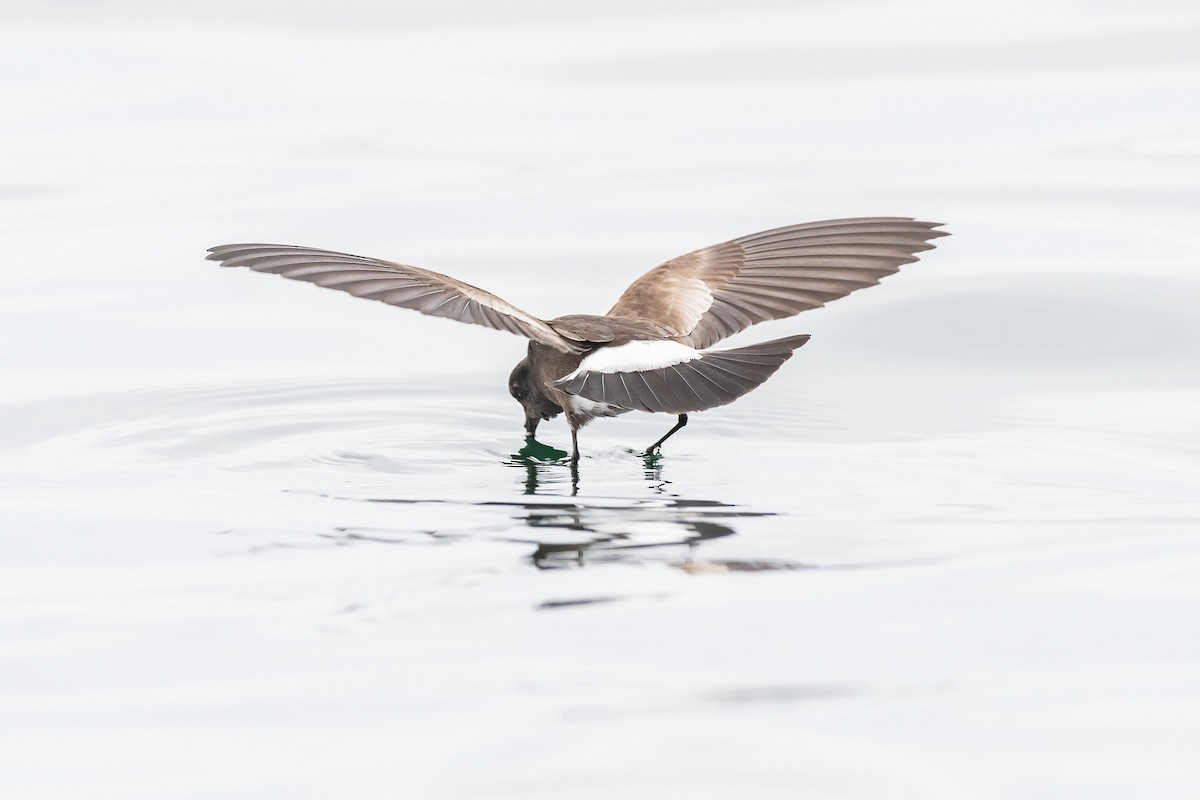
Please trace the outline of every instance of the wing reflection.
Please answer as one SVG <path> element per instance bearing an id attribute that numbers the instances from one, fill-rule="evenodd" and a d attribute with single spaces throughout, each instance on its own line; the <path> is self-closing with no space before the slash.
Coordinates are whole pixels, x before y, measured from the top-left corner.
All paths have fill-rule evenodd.
<path id="1" fill-rule="evenodd" d="M 503 529 L 476 532 L 424 529 L 415 537 L 404 531 L 341 529 L 322 538 L 344 544 L 360 542 L 392 543 L 437 542 L 445 544 L 473 538 L 526 543 L 533 547 L 527 559 L 537 569 L 560 569 L 607 563 L 663 563 L 694 574 L 699 573 L 803 568 L 800 564 L 764 561 L 698 560 L 696 551 L 702 543 L 736 534 L 735 519 L 775 516 L 770 512 L 752 511 L 718 501 L 660 497 L 638 500 L 618 498 L 585 501 L 566 498 L 519 501 L 489 501 L 459 504 L 452 501 L 370 497 L 366 502 L 408 505 L 462 505 L 493 509 L 504 517 L 493 527 Z"/>

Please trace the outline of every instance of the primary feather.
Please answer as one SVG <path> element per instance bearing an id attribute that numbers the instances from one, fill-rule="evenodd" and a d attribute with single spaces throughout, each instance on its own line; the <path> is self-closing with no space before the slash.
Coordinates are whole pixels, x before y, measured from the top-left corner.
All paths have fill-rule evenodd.
<path id="1" fill-rule="evenodd" d="M 208 259 L 220 262 L 222 266 L 241 267 L 303 281 L 431 315 L 516 333 L 565 353 L 580 353 L 585 347 L 559 333 L 547 322 L 525 312 L 491 293 L 440 273 L 379 259 L 298 246 L 266 244 L 231 244 L 210 248 Z"/>
<path id="2" fill-rule="evenodd" d="M 928 240 L 945 235 L 936 223 L 898 217 L 873 217 L 807 223 L 756 233 L 686 254 L 658 266 L 631 284 L 607 314 L 651 319 L 669 326 L 692 347 L 705 348 L 758 322 L 788 317 L 824 304 L 871 285 L 917 259 L 915 253 L 934 248 Z"/>

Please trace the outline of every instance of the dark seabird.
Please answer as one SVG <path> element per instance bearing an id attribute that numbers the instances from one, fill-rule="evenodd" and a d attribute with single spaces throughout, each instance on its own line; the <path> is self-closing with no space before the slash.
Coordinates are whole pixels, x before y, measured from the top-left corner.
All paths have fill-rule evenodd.
<path id="1" fill-rule="evenodd" d="M 528 354 L 509 375 L 509 392 L 525 408 L 525 429 L 532 438 L 540 421 L 565 412 L 572 436 L 572 462 L 579 461 L 577 430 L 596 417 L 611 417 L 633 410 L 677 414 L 677 424 L 646 451 L 651 453 L 688 422 L 688 414 L 727 404 L 764 383 L 810 336 L 796 335 L 736 348 L 712 348 L 714 344 L 759 322 L 789 317 L 875 284 L 933 246 L 929 240 L 948 234 L 935 223 L 899 217 L 872 217 L 804 223 L 756 233 L 679 256 L 649 271 L 628 287 L 607 314 L 540 319 L 479 288 L 435 272 L 383 260 L 292 245 L 230 244 L 211 248 L 208 258 L 227 266 L 272 273 L 433 315 L 516 333 L 529 339 Z"/>

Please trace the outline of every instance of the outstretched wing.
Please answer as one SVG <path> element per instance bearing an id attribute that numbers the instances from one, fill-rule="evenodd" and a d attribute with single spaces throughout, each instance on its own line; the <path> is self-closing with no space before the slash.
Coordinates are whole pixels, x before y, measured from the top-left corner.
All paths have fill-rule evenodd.
<path id="1" fill-rule="evenodd" d="M 897 217 L 874 217 L 806 223 L 757 233 L 680 256 L 649 271 L 630 286 L 607 314 L 648 318 L 672 327 L 695 348 L 704 348 L 754 324 L 773 319 L 781 319 L 819 306 L 872 284 L 918 258 L 913 254 L 935 247 L 928 240 L 949 234 L 935 229 L 941 224 Z"/>
<path id="2" fill-rule="evenodd" d="M 527 313 L 486 291 L 436 272 L 372 258 L 298 246 L 266 244 L 231 244 L 210 248 L 207 258 L 227 267 L 244 267 L 347 292 L 352 295 L 380 301 L 426 314 L 484 326 L 521 335 L 565 353 L 579 353 L 586 348 L 556 331 L 549 323 Z"/>

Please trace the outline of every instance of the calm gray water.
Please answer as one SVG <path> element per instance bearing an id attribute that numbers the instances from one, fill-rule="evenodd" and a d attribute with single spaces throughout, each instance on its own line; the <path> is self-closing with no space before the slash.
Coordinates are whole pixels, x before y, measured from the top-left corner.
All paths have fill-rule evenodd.
<path id="1" fill-rule="evenodd" d="M 1186 2 L 975 4 L 616 3 L 570 11 L 559 4 L 254 3 L 151 4 L 132 1 L 7 7 L 0 35 L 0 194 L 6 287 L 0 305 L 0 795 L 16 798 L 728 798 L 1193 798 L 1200 792 L 1200 316 L 1200 14 Z M 522 414 L 504 384 L 522 340 L 203 261 L 205 247 L 229 241 L 281 241 L 365 253 L 453 273 L 542 316 L 605 310 L 629 281 L 663 259 L 738 235 L 804 220 L 883 213 L 942 220 L 955 235 L 881 286 L 800 317 L 748 330 L 736 343 L 807 331 L 814 337 L 764 388 L 729 407 L 697 415 L 654 461 L 638 455 L 672 420 L 636 414 L 585 428 L 577 482 L 566 465 L 522 457 Z M 570 437 L 560 419 L 538 431 L 545 445 L 566 449 Z"/>

